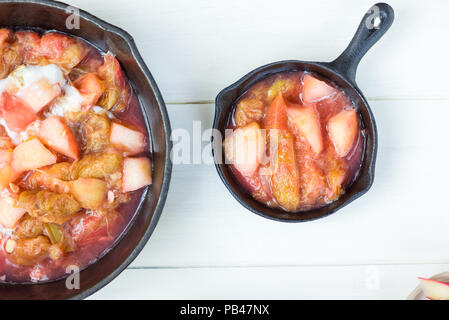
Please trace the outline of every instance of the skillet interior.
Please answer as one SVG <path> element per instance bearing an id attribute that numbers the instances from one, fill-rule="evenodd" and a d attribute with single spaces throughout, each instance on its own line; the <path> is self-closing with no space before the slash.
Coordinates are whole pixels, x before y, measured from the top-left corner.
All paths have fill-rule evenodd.
<path id="1" fill-rule="evenodd" d="M 139 100 L 146 123 L 151 142 L 153 169 L 153 185 L 143 193 L 142 199 L 132 223 L 121 239 L 103 258 L 81 271 L 80 276 L 80 290 L 70 290 L 66 288 L 65 279 L 42 284 L 0 284 L 0 298 L 5 299 L 53 299 L 84 298 L 101 288 L 113 279 L 131 263 L 142 249 L 153 232 L 163 208 L 168 190 L 171 173 L 171 163 L 168 152 L 171 148 L 170 135 L 170 125 L 164 102 L 156 84 L 140 55 L 131 36 L 124 31 L 80 10 L 80 28 L 68 30 L 66 26 L 66 19 L 72 12 L 66 12 L 67 4 L 51 1 L 0 1 L 0 26 L 24 28 L 28 27 L 59 31 L 80 37 L 103 51 L 110 51 L 114 53 L 121 64 Z"/>
<path id="2" fill-rule="evenodd" d="M 362 124 L 365 134 L 365 149 L 360 171 L 355 180 L 338 200 L 326 206 L 298 213 L 287 212 L 280 209 L 270 208 L 253 199 L 240 185 L 229 168 L 224 162 L 224 154 L 220 150 L 222 142 L 217 139 L 213 142 L 216 167 L 221 179 L 234 197 L 246 208 L 257 214 L 270 219 L 289 222 L 299 222 L 308 221 L 324 217 L 334 212 L 348 204 L 368 191 L 373 182 L 377 144 L 377 132 L 374 118 L 366 100 L 356 86 L 334 71 L 326 64 L 321 63 L 294 61 L 282 61 L 267 65 L 253 71 L 237 82 L 220 92 L 216 99 L 216 112 L 214 122 L 214 129 L 218 129 L 224 138 L 224 131 L 235 101 L 255 83 L 273 74 L 288 71 L 310 71 L 320 75 L 338 85 L 349 97 L 354 103 L 361 116 Z"/>

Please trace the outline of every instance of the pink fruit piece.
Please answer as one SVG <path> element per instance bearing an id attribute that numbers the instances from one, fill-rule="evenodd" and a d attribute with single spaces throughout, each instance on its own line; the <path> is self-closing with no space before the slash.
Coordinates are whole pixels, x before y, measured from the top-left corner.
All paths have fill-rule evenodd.
<path id="1" fill-rule="evenodd" d="M 323 149 L 323 143 L 320 125 L 319 117 L 313 105 L 307 105 L 305 106 L 292 106 L 287 109 L 287 113 L 290 124 L 295 128 L 294 132 L 302 136 L 308 143 L 311 147 L 315 154 L 319 154 Z"/>
<path id="2" fill-rule="evenodd" d="M 232 134 L 228 135 L 225 139 L 224 145 L 226 158 L 244 177 L 250 177 L 254 175 L 262 161 L 263 156 L 265 152 L 265 138 L 257 122 L 252 122 L 252 123 L 234 130 Z"/>
<path id="3" fill-rule="evenodd" d="M 42 121 L 39 125 L 36 135 L 40 140 L 44 142 L 47 146 L 56 151 L 64 155 L 73 159 L 78 159 L 78 155 L 79 151 L 77 142 L 72 132 L 65 122 L 59 117 L 53 116 Z"/>
<path id="4" fill-rule="evenodd" d="M 30 123 L 36 120 L 36 115 L 34 111 L 20 100 L 14 96 L 10 95 L 5 91 L 0 95 L 0 114 L 4 119 L 9 130 L 16 132 L 20 132 L 25 130 Z"/>
<path id="5" fill-rule="evenodd" d="M 22 209 L 15 206 L 13 202 L 15 201 L 12 199 L 0 198 L 0 224 L 5 228 L 10 229 L 14 228 L 17 223 L 26 212 L 26 211 Z"/>
<path id="6" fill-rule="evenodd" d="M 11 38 L 11 34 L 12 34 L 10 30 L 5 28 L 1 28 L 3 29 L 0 29 L 0 48 L 3 48 L 6 42 Z"/>
<path id="7" fill-rule="evenodd" d="M 19 98 L 29 107 L 36 113 L 38 113 L 46 107 L 52 101 L 61 94 L 61 87 L 57 84 L 51 84 L 48 80 L 43 78 L 38 80 L 33 83 L 28 87 L 21 90 L 18 94 Z"/>
<path id="8" fill-rule="evenodd" d="M 150 159 L 144 157 L 136 158 L 131 158 L 129 157 L 124 159 L 123 166 L 122 186 L 123 192 L 128 192 L 137 190 L 145 186 L 152 184 L 151 167 L 151 163 Z"/>
<path id="9" fill-rule="evenodd" d="M 19 174 L 12 168 L 11 164 L 7 163 L 0 165 L 0 190 L 2 190 L 9 187 L 10 183 L 12 183 L 18 178 Z"/>
<path id="10" fill-rule="evenodd" d="M 332 142 L 337 153 L 341 157 L 346 156 L 353 146 L 357 136 L 358 130 L 358 124 L 357 113 L 353 108 L 348 110 L 344 110 L 329 119 L 328 124 L 328 128 L 329 136 Z"/>
<path id="11" fill-rule="evenodd" d="M 10 163 L 12 158 L 12 150 L 6 149 L 0 149 L 0 165 L 7 163 Z"/>
<path id="12" fill-rule="evenodd" d="M 316 102 L 328 97 L 332 95 L 338 91 L 335 88 L 329 85 L 325 82 L 316 78 L 309 74 L 305 74 L 303 82 L 302 101 L 307 104 Z"/>
<path id="13" fill-rule="evenodd" d="M 70 188 L 71 192 L 83 208 L 92 209 L 96 209 L 102 204 L 106 197 L 107 186 L 105 181 L 97 179 L 85 178 L 80 178 L 70 182 Z"/>
<path id="14" fill-rule="evenodd" d="M 30 170 L 38 169 L 38 168 L 56 163 L 57 159 L 55 155 L 46 148 L 38 139 L 34 138 L 20 144 L 14 149 L 12 157 L 12 168 L 18 173 Z"/>
<path id="15" fill-rule="evenodd" d="M 326 188 L 326 182 L 325 177 L 319 169 L 313 160 L 304 159 L 304 160 L 300 162 L 299 169 L 300 174 L 301 194 L 301 203 L 305 206 L 313 206 L 320 198 Z"/>
<path id="16" fill-rule="evenodd" d="M 12 142 L 11 138 L 6 136 L 2 136 L 4 137 L 0 137 L 0 148 L 3 149 L 11 149 L 15 147 L 15 146 Z"/>
<path id="17" fill-rule="evenodd" d="M 104 88 L 102 81 L 93 73 L 88 73 L 80 78 L 75 82 L 75 86 L 79 91 L 82 95 L 83 99 L 82 107 L 83 111 L 88 111 L 97 101 L 103 92 Z"/>
<path id="18" fill-rule="evenodd" d="M 421 278 L 419 278 L 422 290 L 423 290 L 424 296 L 425 296 L 429 299 L 434 300 L 449 300 L 449 283 L 444 282 L 431 279 Z"/>
<path id="19" fill-rule="evenodd" d="M 287 114 L 286 112 L 287 106 L 283 97 L 282 93 L 279 93 L 267 109 L 266 114 L 264 120 L 264 125 L 265 129 L 275 129 L 282 130 L 287 129 Z"/>
<path id="20" fill-rule="evenodd" d="M 111 126 L 110 137 L 110 141 L 112 145 L 120 150 L 124 151 L 129 155 L 134 155 L 145 151 L 146 143 L 144 134 L 136 130 L 131 129 L 123 125 L 113 122 Z"/>

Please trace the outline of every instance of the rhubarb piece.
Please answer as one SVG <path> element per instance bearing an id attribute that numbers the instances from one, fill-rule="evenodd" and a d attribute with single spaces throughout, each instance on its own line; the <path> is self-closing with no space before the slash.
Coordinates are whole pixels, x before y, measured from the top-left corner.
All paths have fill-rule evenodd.
<path id="1" fill-rule="evenodd" d="M 54 116 L 46 119 L 40 123 L 36 136 L 42 141 L 49 147 L 54 150 L 64 155 L 73 159 L 78 159 L 78 145 L 76 140 L 71 130 L 60 117 Z"/>
<path id="2" fill-rule="evenodd" d="M 124 151 L 129 155 L 134 155 L 145 151 L 146 144 L 145 135 L 139 131 L 131 129 L 123 125 L 113 122 L 111 126 L 110 135 L 110 143 L 115 147 L 120 150 Z"/>
<path id="3" fill-rule="evenodd" d="M 249 177 L 253 176 L 262 161 L 263 156 L 265 152 L 265 138 L 257 122 L 253 122 L 245 126 L 237 129 L 231 134 L 226 137 L 224 142 L 225 154 L 226 159 L 244 176 Z"/>
<path id="4" fill-rule="evenodd" d="M 328 172 L 327 177 L 329 187 L 327 197 L 327 201 L 330 202 L 335 200 L 344 192 L 343 185 L 346 178 L 346 172 L 342 167 L 339 161 L 333 161 L 332 165 Z"/>
<path id="5" fill-rule="evenodd" d="M 61 224 L 72 218 L 74 214 L 78 212 L 81 208 L 79 204 L 71 194 L 60 194 L 48 191 L 36 191 L 24 191 L 19 194 L 18 206 L 26 210 L 31 217 L 37 218 L 46 223 L 54 223 Z"/>
<path id="6" fill-rule="evenodd" d="M 139 158 L 125 158 L 123 162 L 122 182 L 122 186 L 123 192 L 128 192 L 132 191 L 137 190 L 145 186 L 152 184 L 151 167 L 151 163 L 149 159 L 144 157 Z"/>
<path id="7" fill-rule="evenodd" d="M 70 192 L 69 182 L 66 180 L 70 180 L 71 168 L 71 163 L 67 162 L 60 162 L 35 171 L 27 176 L 21 183 L 25 188 L 29 190 L 40 189 L 46 190 L 58 193 L 66 193 Z"/>
<path id="8" fill-rule="evenodd" d="M 296 211 L 300 203 L 299 174 L 295 159 L 294 144 L 293 136 L 287 131 L 271 130 L 269 138 L 270 140 L 270 146 L 271 168 L 273 172 L 271 179 L 272 185 L 272 192 L 279 205 L 287 211 Z"/>
<path id="9" fill-rule="evenodd" d="M 121 156 L 115 153 L 108 153 L 104 154 L 96 155 L 97 154 L 88 155 L 77 161 L 73 163 L 71 171 L 71 179 L 74 180 L 80 178 L 91 178 L 104 179 L 112 174 L 120 171 L 121 167 L 122 160 Z"/>
<path id="10" fill-rule="evenodd" d="M 314 77 L 309 74 L 305 74 L 303 82 L 302 101 L 306 104 L 313 103 L 319 101 L 328 97 L 336 93 L 337 91 L 335 88 L 329 85 L 325 82 L 318 79 Z"/>
<path id="11" fill-rule="evenodd" d="M 15 264 L 29 266 L 35 265 L 49 256 L 49 252 L 51 244 L 48 238 L 42 235 L 34 238 L 17 239 L 13 251 L 8 255 L 8 259 L 12 260 Z"/>
<path id="12" fill-rule="evenodd" d="M 340 157 L 346 156 L 353 146 L 357 136 L 358 130 L 358 124 L 356 111 L 353 108 L 348 110 L 344 110 L 339 113 L 331 118 L 328 123 L 328 128 L 329 136 L 334 146 L 335 150 Z"/>
<path id="13" fill-rule="evenodd" d="M 284 98 L 290 101 L 295 102 L 299 100 L 299 93 L 301 89 L 301 78 L 296 74 L 285 74 L 281 77 L 277 76 L 272 85 L 268 88 L 267 93 L 267 101 L 270 102 L 280 93 L 282 94 Z"/>
<path id="14" fill-rule="evenodd" d="M 287 128 L 287 106 L 281 93 L 279 93 L 270 105 L 266 111 L 266 115 L 264 119 L 264 125 L 265 129 L 277 129 L 282 130 Z"/>
<path id="15" fill-rule="evenodd" d="M 12 36 L 12 34 L 10 30 L 5 28 L 1 28 L 0 31 L 0 48 L 3 48 L 5 44 Z"/>
<path id="16" fill-rule="evenodd" d="M 320 154 L 323 149 L 323 143 L 320 124 L 319 117 L 313 105 L 308 105 L 304 106 L 294 106 L 287 108 L 288 118 L 292 126 L 295 130 L 293 131 L 303 137 L 311 147 L 315 154 Z"/>
<path id="17" fill-rule="evenodd" d="M 24 55 L 24 64 L 30 64 L 37 65 L 40 60 L 41 60 L 41 56 L 38 51 L 39 51 L 41 36 L 35 32 L 31 31 L 23 31 L 25 30 L 15 32 L 15 37 L 17 42 L 20 46 Z"/>
<path id="18" fill-rule="evenodd" d="M 235 113 L 234 117 L 236 125 L 239 127 L 246 125 L 254 121 L 259 121 L 263 119 L 264 115 L 264 105 L 262 101 L 258 99 L 252 98 L 245 98 L 238 103 Z"/>
<path id="19" fill-rule="evenodd" d="M 309 159 L 304 159 L 306 160 L 301 161 L 299 169 L 300 174 L 301 196 L 301 204 L 305 207 L 310 207 L 316 204 L 320 199 L 323 194 L 326 190 L 327 186 L 325 177 L 326 178 L 313 161 Z"/>
<path id="20" fill-rule="evenodd" d="M 259 175 L 255 175 L 254 177 L 250 178 L 249 182 L 251 195 L 257 200 L 271 207 L 276 207 L 275 201 L 272 201 L 273 197 L 271 185 L 271 173 L 265 174 L 267 167 L 264 166 L 259 169 Z"/>
<path id="21" fill-rule="evenodd" d="M 14 238 L 29 238 L 36 237 L 42 234 L 43 233 L 44 225 L 42 222 L 37 219 L 33 218 L 28 215 L 25 215 L 20 221 L 15 228 L 13 234 Z"/>
<path id="22" fill-rule="evenodd" d="M 449 300 L 449 283 L 444 282 L 431 279 L 421 278 L 419 278 L 421 286 L 422 289 L 425 297 L 432 300 Z"/>
<path id="23" fill-rule="evenodd" d="M 131 89 L 127 81 L 120 65 L 118 61 L 112 53 L 108 52 L 104 57 L 104 64 L 98 68 L 98 75 L 104 80 L 106 85 L 104 94 L 99 98 L 98 104 L 106 109 L 121 112 L 125 110 L 131 96 Z"/>
<path id="24" fill-rule="evenodd" d="M 81 128 L 84 143 L 83 150 L 88 153 L 96 153 L 104 151 L 109 145 L 111 124 L 106 114 L 104 113 L 97 114 L 90 112 L 86 120 L 82 121 Z"/>
<path id="25" fill-rule="evenodd" d="M 16 172 L 20 172 L 37 169 L 42 167 L 56 163 L 57 159 L 55 155 L 48 150 L 38 139 L 32 139 L 22 143 L 15 148 L 13 152 L 12 159 L 12 167 Z"/>

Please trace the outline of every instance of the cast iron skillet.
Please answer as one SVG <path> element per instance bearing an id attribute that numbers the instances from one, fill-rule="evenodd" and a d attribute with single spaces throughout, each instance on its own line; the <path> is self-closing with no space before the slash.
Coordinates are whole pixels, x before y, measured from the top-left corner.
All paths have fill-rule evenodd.
<path id="1" fill-rule="evenodd" d="M 326 206 L 298 213 L 291 213 L 278 209 L 270 208 L 256 201 L 244 190 L 240 186 L 234 177 L 229 167 L 225 164 L 221 138 L 212 139 L 212 143 L 216 168 L 221 179 L 231 193 L 244 207 L 257 214 L 266 218 L 286 222 L 304 222 L 324 217 L 342 208 L 368 191 L 373 183 L 377 148 L 377 132 L 374 117 L 367 102 L 355 81 L 356 69 L 362 57 L 383 35 L 390 27 L 394 19 L 394 11 L 390 6 L 384 3 L 378 3 L 367 12 L 361 22 L 354 37 L 344 52 L 336 59 L 330 63 L 316 62 L 307 62 L 294 60 L 282 61 L 269 64 L 254 70 L 235 83 L 222 90 L 216 98 L 216 108 L 213 128 L 219 131 L 223 137 L 229 115 L 232 111 L 235 101 L 255 83 L 275 73 L 298 70 L 303 71 L 311 71 L 335 83 L 342 88 L 355 104 L 362 119 L 362 126 L 366 135 L 365 148 L 359 175 L 341 198 Z M 375 15 L 381 20 L 377 28 L 367 28 L 373 25 Z"/>
<path id="2" fill-rule="evenodd" d="M 0 1 L 0 27 L 36 27 L 49 30 L 56 30 L 81 37 L 103 51 L 110 51 L 116 55 L 138 97 L 145 120 L 151 143 L 153 167 L 153 185 L 144 192 L 132 223 L 120 240 L 109 252 L 98 261 L 80 272 L 80 290 L 68 290 L 65 285 L 66 279 L 62 279 L 42 284 L 0 284 L 0 299 L 66 299 L 70 298 L 79 299 L 87 297 L 107 284 L 126 268 L 136 257 L 145 245 L 155 228 L 162 211 L 167 196 L 172 166 L 169 155 L 171 148 L 170 134 L 171 130 L 165 104 L 154 79 L 141 57 L 132 38 L 128 33 L 97 18 L 83 11 L 79 11 L 80 21 L 80 29 L 67 30 L 66 25 L 66 19 L 72 12 L 66 13 L 67 5 L 59 2 L 49 1 Z"/>

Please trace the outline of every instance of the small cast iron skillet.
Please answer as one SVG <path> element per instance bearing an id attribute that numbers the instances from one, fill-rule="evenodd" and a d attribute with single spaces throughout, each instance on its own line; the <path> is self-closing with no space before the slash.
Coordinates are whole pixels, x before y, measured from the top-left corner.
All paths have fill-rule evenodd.
<path id="1" fill-rule="evenodd" d="M 354 37 L 343 53 L 336 59 L 330 63 L 316 62 L 307 62 L 294 60 L 282 61 L 269 64 L 254 70 L 235 83 L 222 90 L 216 98 L 216 108 L 213 128 L 219 131 L 223 138 L 229 115 L 233 109 L 235 101 L 255 83 L 275 73 L 298 70 L 313 72 L 337 84 L 352 100 L 361 116 L 362 124 L 365 134 L 365 149 L 359 174 L 343 195 L 336 201 L 326 206 L 298 213 L 287 212 L 280 209 L 270 208 L 258 202 L 240 186 L 234 177 L 228 165 L 225 165 L 221 139 L 212 137 L 212 144 L 216 168 L 221 179 L 233 196 L 247 209 L 263 217 L 284 222 L 301 222 L 313 220 L 327 216 L 335 212 L 361 196 L 369 190 L 373 182 L 377 149 L 377 132 L 374 117 L 368 103 L 355 82 L 356 69 L 362 57 L 383 35 L 390 27 L 394 19 L 394 11 L 388 4 L 378 3 L 367 12 L 361 22 Z M 375 16 L 377 16 L 377 28 L 372 28 Z"/>
<path id="2" fill-rule="evenodd" d="M 121 238 L 109 252 L 96 262 L 80 272 L 80 288 L 71 290 L 66 287 L 66 278 L 42 284 L 0 284 L 0 299 L 80 299 L 88 296 L 100 289 L 112 280 L 126 268 L 136 257 L 146 244 L 156 226 L 166 200 L 171 174 L 172 165 L 169 155 L 171 148 L 170 136 L 171 132 L 169 120 L 164 102 L 156 83 L 140 55 L 132 38 L 128 33 L 97 18 L 81 10 L 79 11 L 80 29 L 66 29 L 66 19 L 72 14 L 71 10 L 66 12 L 67 5 L 60 2 L 37 0 L 28 1 L 21 0 L 17 1 L 0 1 L 0 27 L 19 27 L 41 28 L 47 30 L 56 30 L 82 38 L 94 46 L 105 52 L 109 50 L 115 55 L 121 64 L 139 100 L 149 135 L 153 166 L 153 184 L 143 194 L 133 220 Z M 74 23 L 72 19 L 68 22 Z"/>

